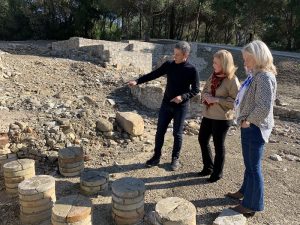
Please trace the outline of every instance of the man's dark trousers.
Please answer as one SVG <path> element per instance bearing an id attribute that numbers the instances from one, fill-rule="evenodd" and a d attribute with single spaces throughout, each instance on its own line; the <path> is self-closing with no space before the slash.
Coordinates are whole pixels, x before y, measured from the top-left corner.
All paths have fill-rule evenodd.
<path id="1" fill-rule="evenodd" d="M 154 148 L 155 156 L 156 158 L 160 158 L 161 154 L 161 150 L 164 142 L 164 137 L 167 130 L 168 126 L 172 119 L 173 119 L 173 130 L 174 142 L 173 147 L 172 158 L 179 158 L 179 156 L 182 144 L 182 137 L 184 125 L 184 123 L 188 109 L 188 105 L 186 101 L 185 104 L 168 103 L 164 102 L 163 102 L 160 109 L 159 114 L 157 128 L 157 130 L 155 138 L 155 150 Z"/>

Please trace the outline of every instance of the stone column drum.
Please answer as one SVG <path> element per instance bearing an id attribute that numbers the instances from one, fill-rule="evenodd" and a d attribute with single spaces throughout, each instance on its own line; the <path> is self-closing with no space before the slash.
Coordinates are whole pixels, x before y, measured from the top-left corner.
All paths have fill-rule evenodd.
<path id="1" fill-rule="evenodd" d="M 24 180 L 31 178 L 36 175 L 35 174 L 35 161 L 31 159 L 19 159 L 21 160 L 17 160 L 10 162 L 6 163 L 3 167 L 5 184 L 6 192 L 12 195 L 17 196 L 18 194 L 18 185 Z"/>
<path id="2" fill-rule="evenodd" d="M 9 148 L 9 138 L 7 133 L 0 133 L 0 177 L 4 176 L 3 175 L 3 165 L 9 162 L 16 160 L 17 158 L 16 154 L 11 152 Z"/>
<path id="3" fill-rule="evenodd" d="M 112 217 L 115 224 L 120 225 L 133 225 L 142 224 L 144 215 L 144 202 L 145 186 L 144 182 L 137 178 L 125 177 L 127 178 L 122 178 L 113 182 L 112 187 Z"/>
<path id="4" fill-rule="evenodd" d="M 55 180 L 53 177 L 46 175 L 39 175 L 23 181 L 18 186 L 20 205 L 20 218 L 22 223 L 27 225 L 30 224 L 38 224 L 43 223 L 50 222 L 51 216 L 51 212 L 53 205 L 56 200 L 55 189 Z"/>
<path id="5" fill-rule="evenodd" d="M 81 173 L 80 182 L 80 184 L 81 192 L 86 195 L 90 195 L 98 193 L 103 191 L 107 191 L 108 189 L 109 173 L 103 171 L 95 170 L 86 170 Z"/>
<path id="6" fill-rule="evenodd" d="M 83 171 L 84 167 L 84 158 L 83 149 L 79 147 L 70 147 L 59 150 L 58 158 L 59 170 L 62 175 L 66 177 L 78 176 Z"/>
<path id="7" fill-rule="evenodd" d="M 166 198 L 160 201 L 156 204 L 155 211 L 155 217 L 157 224 L 166 225 L 172 224 L 173 225 L 196 225 L 196 207 L 190 202 L 184 199 L 176 197 L 169 197 L 171 198 Z"/>
<path id="8" fill-rule="evenodd" d="M 60 198 L 53 206 L 51 219 L 52 225 L 92 225 L 92 203 L 90 199 L 79 194 L 75 194 L 77 195 L 72 195 Z"/>

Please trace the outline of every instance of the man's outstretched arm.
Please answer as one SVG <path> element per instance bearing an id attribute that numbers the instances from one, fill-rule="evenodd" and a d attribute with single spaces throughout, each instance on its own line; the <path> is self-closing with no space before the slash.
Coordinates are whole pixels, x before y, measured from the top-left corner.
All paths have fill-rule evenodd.
<path id="1" fill-rule="evenodd" d="M 132 80 L 128 82 L 129 87 L 130 86 L 134 86 L 135 85 L 144 83 L 158 78 L 166 74 L 167 73 L 167 69 L 170 63 L 168 60 L 167 62 L 163 63 L 160 67 L 153 71 L 141 77 L 136 80 Z"/>

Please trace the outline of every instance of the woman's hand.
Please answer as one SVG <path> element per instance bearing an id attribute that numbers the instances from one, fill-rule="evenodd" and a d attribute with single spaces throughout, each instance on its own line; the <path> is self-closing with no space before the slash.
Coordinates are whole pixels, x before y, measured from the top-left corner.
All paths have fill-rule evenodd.
<path id="1" fill-rule="evenodd" d="M 243 128 L 247 128 L 250 127 L 250 122 L 246 120 L 243 120 L 241 124 L 242 129 Z"/>
<path id="2" fill-rule="evenodd" d="M 205 96 L 204 99 L 208 104 L 217 103 L 219 102 L 219 98 L 211 96 Z"/>

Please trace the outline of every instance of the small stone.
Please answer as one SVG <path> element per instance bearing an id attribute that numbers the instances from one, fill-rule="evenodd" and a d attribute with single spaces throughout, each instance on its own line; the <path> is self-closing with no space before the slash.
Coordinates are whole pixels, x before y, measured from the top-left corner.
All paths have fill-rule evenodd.
<path id="1" fill-rule="evenodd" d="M 113 140 L 109 140 L 110 145 L 115 146 L 119 145 L 118 144 L 117 142 Z"/>
<path id="2" fill-rule="evenodd" d="M 99 118 L 97 122 L 96 121 L 96 126 L 97 130 L 101 131 L 102 132 L 109 132 L 113 131 L 113 127 L 112 123 L 111 123 L 107 120 L 103 118 Z"/>
<path id="3" fill-rule="evenodd" d="M 112 99 L 107 99 L 107 101 L 111 106 L 115 106 L 116 104 L 114 100 Z"/>
<path id="4" fill-rule="evenodd" d="M 289 161 L 295 161 L 297 157 L 293 155 L 285 155 L 285 158 Z"/>
<path id="5" fill-rule="evenodd" d="M 146 139 L 145 144 L 152 144 L 152 141 L 151 140 L 147 140 Z"/>
<path id="6" fill-rule="evenodd" d="M 270 157 L 270 159 L 274 160 L 275 161 L 282 161 L 282 157 L 276 154 L 272 154 Z"/>
<path id="7" fill-rule="evenodd" d="M 270 143 L 279 143 L 279 141 L 274 139 L 270 139 L 269 142 Z"/>
<path id="8" fill-rule="evenodd" d="M 246 225 L 247 223 L 247 219 L 241 214 L 230 209 L 224 209 L 220 215 L 214 220 L 213 225 Z"/>
<path id="9" fill-rule="evenodd" d="M 76 135 L 73 133 L 69 133 L 66 135 L 67 137 L 70 141 L 74 141 L 76 139 Z"/>

